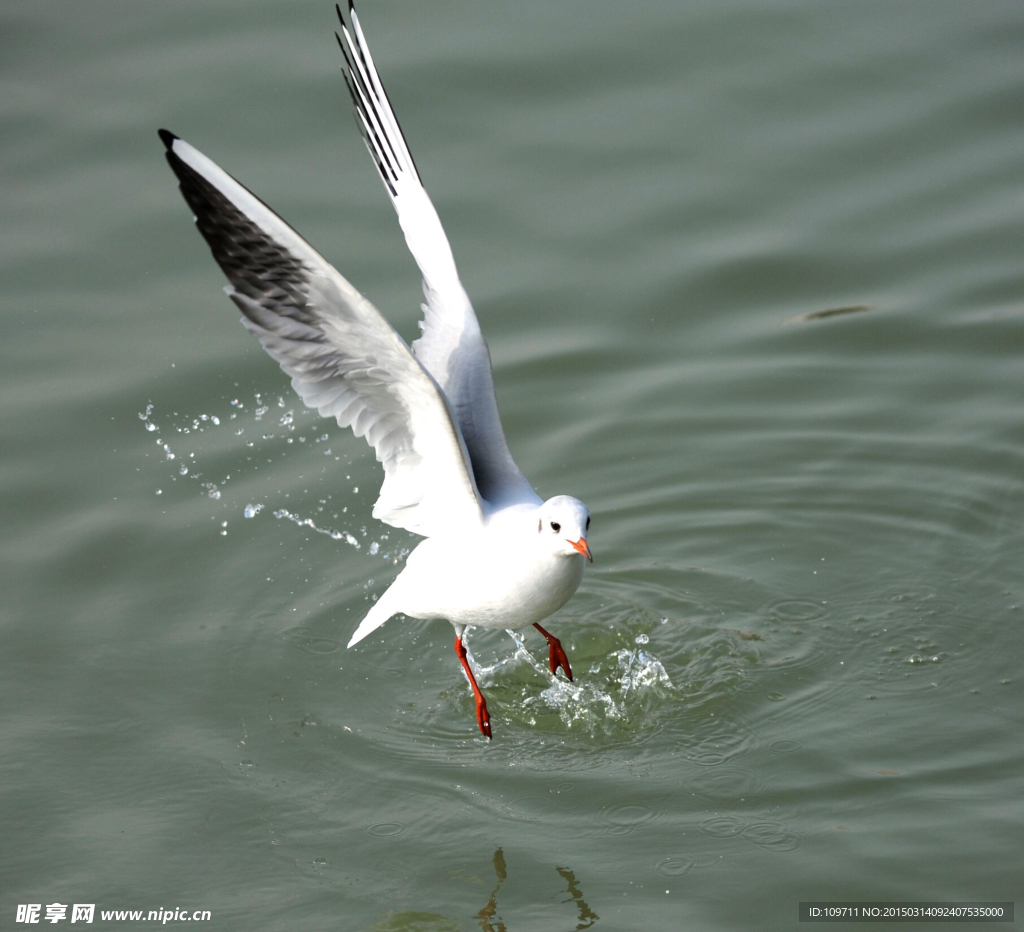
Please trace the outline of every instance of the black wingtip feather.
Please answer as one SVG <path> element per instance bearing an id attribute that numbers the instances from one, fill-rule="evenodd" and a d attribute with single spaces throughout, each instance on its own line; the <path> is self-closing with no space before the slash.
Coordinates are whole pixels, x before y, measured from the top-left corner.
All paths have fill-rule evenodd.
<path id="1" fill-rule="evenodd" d="M 418 167 L 410 151 L 403 131 L 395 116 L 386 90 L 382 86 L 383 101 L 378 97 L 376 88 L 366 83 L 356 62 L 361 65 L 366 74 L 376 76 L 376 70 L 369 62 L 365 51 L 355 32 L 354 0 L 347 0 L 349 22 L 345 18 L 340 3 L 335 4 L 342 34 L 334 33 L 345 63 L 341 70 L 346 82 L 356 113 L 356 123 L 368 146 L 379 171 L 392 196 L 396 194 L 394 182 L 402 171 L 400 158 L 385 126 L 378 108 L 382 106 L 389 109 L 405 148 L 404 154 L 411 165 L 412 174 L 416 179 L 420 178 Z"/>
<path id="2" fill-rule="evenodd" d="M 158 130 L 158 134 L 168 151 L 172 148 L 174 142 L 180 138 L 166 129 L 162 128 Z"/>

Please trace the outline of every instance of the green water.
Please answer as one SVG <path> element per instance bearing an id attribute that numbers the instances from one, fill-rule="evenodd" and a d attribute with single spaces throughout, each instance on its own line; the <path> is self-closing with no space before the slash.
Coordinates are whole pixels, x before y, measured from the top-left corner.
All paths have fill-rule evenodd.
<path id="1" fill-rule="evenodd" d="M 243 329 L 161 155 L 159 125 L 193 142 L 285 215 L 412 339 L 420 281 L 347 108 L 329 4 L 275 0 L 162 4 L 9 0 L 1 17 L 2 250 L 0 720 L 0 929 L 14 928 L 17 904 L 76 904 L 102 909 L 210 909 L 214 929 L 485 930 L 791 929 L 801 900 L 1022 900 L 1022 656 L 1024 649 L 1024 6 L 1008 2 L 734 2 L 362 3 L 364 27 L 489 339 L 505 427 L 515 458 L 541 494 L 572 493 L 590 505 L 595 560 L 578 595 L 547 624 L 567 646 L 578 688 L 551 683 L 542 638 L 478 632 L 469 640 L 490 705 L 495 741 L 481 740 L 447 625 L 394 620 L 351 652 L 345 641 L 415 538 L 370 519 L 380 471 L 365 444 L 303 410 L 281 374 Z"/>

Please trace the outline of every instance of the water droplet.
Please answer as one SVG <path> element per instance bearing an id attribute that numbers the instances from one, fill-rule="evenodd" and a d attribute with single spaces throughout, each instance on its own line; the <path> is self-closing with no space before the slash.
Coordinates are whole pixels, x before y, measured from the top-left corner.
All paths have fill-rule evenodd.
<path id="1" fill-rule="evenodd" d="M 260 512 L 263 506 L 262 504 L 247 504 L 244 509 L 244 518 L 253 518 Z"/>
<path id="2" fill-rule="evenodd" d="M 646 634 L 639 634 L 635 639 L 635 643 L 639 645 L 644 645 L 649 643 L 649 636 Z"/>

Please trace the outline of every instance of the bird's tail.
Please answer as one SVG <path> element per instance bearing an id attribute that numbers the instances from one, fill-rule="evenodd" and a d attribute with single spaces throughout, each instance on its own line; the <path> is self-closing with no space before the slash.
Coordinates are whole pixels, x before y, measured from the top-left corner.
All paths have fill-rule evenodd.
<path id="1" fill-rule="evenodd" d="M 390 598 L 393 586 L 391 587 L 378 600 L 359 624 L 349 641 L 347 647 L 352 647 L 382 625 L 399 610 L 394 606 L 394 597 Z"/>

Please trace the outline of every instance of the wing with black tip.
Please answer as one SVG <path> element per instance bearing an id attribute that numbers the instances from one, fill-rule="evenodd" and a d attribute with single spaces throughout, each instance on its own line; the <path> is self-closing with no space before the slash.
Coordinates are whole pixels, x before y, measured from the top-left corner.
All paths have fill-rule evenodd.
<path id="1" fill-rule="evenodd" d="M 195 215 L 196 224 L 230 283 L 225 290 L 244 314 L 243 323 L 291 378 L 293 387 L 305 403 L 368 440 L 384 468 L 385 478 L 373 513 L 379 520 L 429 537 L 483 522 L 482 508 L 461 434 L 441 388 L 382 315 L 290 226 L 237 181 L 192 146 L 167 131 L 160 130 L 168 162 L 179 179 L 181 192 Z"/>
<path id="2" fill-rule="evenodd" d="M 512 458 L 503 432 L 495 396 L 489 352 L 475 314 L 458 275 L 450 245 L 421 179 L 371 56 L 356 13 L 350 3 L 347 18 L 338 6 L 341 32 L 337 37 L 345 61 L 343 71 L 355 108 L 358 125 L 395 208 L 409 248 L 422 273 L 425 298 L 421 337 L 412 344 L 413 352 L 444 390 L 464 437 L 479 491 L 492 505 L 540 501 Z"/>

